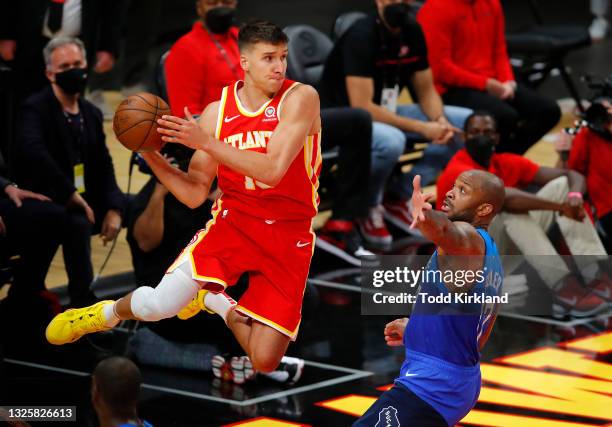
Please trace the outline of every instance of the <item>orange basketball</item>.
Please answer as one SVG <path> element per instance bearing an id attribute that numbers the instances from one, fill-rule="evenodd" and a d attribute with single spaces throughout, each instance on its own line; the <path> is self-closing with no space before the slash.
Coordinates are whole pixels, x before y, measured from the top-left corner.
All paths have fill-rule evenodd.
<path id="1" fill-rule="evenodd" d="M 159 97 L 150 93 L 142 92 L 130 96 L 120 103 L 115 113 L 113 121 L 113 129 L 117 138 L 121 144 L 130 150 L 139 152 L 156 151 L 160 150 L 164 144 L 159 133 L 157 131 L 157 120 L 166 114 L 170 114 L 170 109 L 167 103 Z"/>

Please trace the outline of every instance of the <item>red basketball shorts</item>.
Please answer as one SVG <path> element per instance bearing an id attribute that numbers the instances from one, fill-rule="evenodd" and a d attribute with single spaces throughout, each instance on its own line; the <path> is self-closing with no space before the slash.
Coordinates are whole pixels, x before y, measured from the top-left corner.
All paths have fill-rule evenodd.
<path id="1" fill-rule="evenodd" d="M 213 291 L 220 291 L 234 284 L 243 273 L 249 272 L 249 287 L 237 303 L 236 311 L 267 325 L 295 340 L 301 319 L 302 302 L 314 247 L 315 236 L 311 229 L 311 221 L 275 221 L 252 217 L 236 210 L 229 210 L 222 207 L 222 201 L 217 201 L 212 210 L 213 216 L 204 229 L 199 231 L 168 270 L 170 272 L 187 260 L 191 262 L 192 277 L 201 284 L 203 288 Z"/>

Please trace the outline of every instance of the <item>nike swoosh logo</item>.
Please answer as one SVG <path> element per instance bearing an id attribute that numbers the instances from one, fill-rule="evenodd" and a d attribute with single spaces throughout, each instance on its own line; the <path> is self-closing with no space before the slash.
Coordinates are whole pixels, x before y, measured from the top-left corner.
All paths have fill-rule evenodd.
<path id="1" fill-rule="evenodd" d="M 237 116 L 229 117 L 225 117 L 224 122 L 227 123 L 228 123 L 234 120 L 239 117 L 241 116 L 239 115 L 235 115 Z"/>
<path id="2" fill-rule="evenodd" d="M 572 306 L 576 304 L 578 300 L 576 296 L 572 297 L 571 299 L 558 296 L 557 295 L 557 299 L 566 304 Z"/>
<path id="3" fill-rule="evenodd" d="M 312 242 L 304 242 L 298 241 L 296 245 L 299 249 L 300 248 L 304 247 L 310 244 Z"/>
<path id="4" fill-rule="evenodd" d="M 606 299 L 609 298 L 610 298 L 610 289 L 608 288 L 606 288 L 605 291 L 599 290 L 594 292 L 597 294 L 601 297 Z"/>

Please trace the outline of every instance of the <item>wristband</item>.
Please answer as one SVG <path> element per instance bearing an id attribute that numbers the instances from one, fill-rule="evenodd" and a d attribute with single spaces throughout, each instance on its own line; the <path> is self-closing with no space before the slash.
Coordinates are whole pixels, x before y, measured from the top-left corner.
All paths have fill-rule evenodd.
<path id="1" fill-rule="evenodd" d="M 581 192 L 569 192 L 567 196 L 569 198 L 578 198 L 583 199 L 583 196 Z"/>

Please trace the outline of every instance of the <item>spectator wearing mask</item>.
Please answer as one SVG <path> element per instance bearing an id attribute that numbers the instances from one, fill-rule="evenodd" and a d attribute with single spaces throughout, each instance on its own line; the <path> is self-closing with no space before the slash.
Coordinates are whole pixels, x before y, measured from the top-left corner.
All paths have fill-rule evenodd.
<path id="1" fill-rule="evenodd" d="M 588 127 L 582 128 L 576 136 L 572 143 L 567 166 L 571 169 L 583 174 L 586 178 L 587 191 L 589 200 L 594 206 L 596 216 L 605 234 L 605 241 L 608 253 L 612 252 L 612 170 L 610 166 L 612 162 L 612 99 L 607 98 L 595 100 L 607 109 L 607 119 L 600 124 L 599 129 L 592 129 Z"/>
<path id="2" fill-rule="evenodd" d="M 373 120 L 371 170 L 368 191 L 368 217 L 359 223 L 362 234 L 370 243 L 389 244 L 393 239 L 385 224 L 383 217 L 405 232 L 412 232 L 410 226 L 412 219 L 408 202 L 412 193 L 412 180 L 414 175 L 421 174 L 423 186 L 431 184 L 458 148 L 460 143 L 455 134 L 471 111 L 465 108 L 445 107 L 434 86 L 427 58 L 427 47 L 420 27 L 414 17 L 414 12 L 409 1 L 387 0 L 375 0 L 377 13 L 360 20 L 347 30 L 335 45 L 327 60 L 319 89 L 322 106 L 347 106 L 364 109 L 370 113 Z M 418 162 L 408 174 L 400 173 L 392 174 L 400 155 L 404 152 L 408 139 L 413 140 L 423 138 L 434 142 L 426 148 L 423 159 Z M 409 105 L 397 105 L 399 92 L 407 87 L 416 103 Z"/>
<path id="3" fill-rule="evenodd" d="M 173 115 L 183 117 L 186 106 L 193 114 L 200 114 L 209 103 L 219 100 L 223 88 L 235 81 L 243 78 L 243 73 L 240 67 L 240 58 L 237 41 L 238 33 L 234 18 L 237 0 L 198 0 L 195 5 L 199 20 L 194 23 L 191 31 L 180 38 L 172 47 L 165 63 L 166 80 L 169 102 Z"/>
<path id="4" fill-rule="evenodd" d="M 561 112 L 555 101 L 539 94 L 525 85 L 516 82 L 506 49 L 504 15 L 499 0 L 428 0 L 418 14 L 418 20 L 422 26 L 429 49 L 429 57 L 436 87 L 446 103 L 462 106 L 476 110 L 486 110 L 493 114 L 498 124 L 501 137 L 498 151 L 522 154 L 559 122 Z"/>
<path id="5" fill-rule="evenodd" d="M 110 357 L 100 362 L 93 371 L 91 383 L 91 401 L 98 417 L 100 427 L 153 427 L 150 423 L 139 417 L 137 407 L 142 381 L 142 376 L 138 367 L 129 359 L 122 357 Z"/>
<path id="6" fill-rule="evenodd" d="M 588 316 L 598 313 L 607 307 L 607 302 L 603 298 L 610 298 L 610 284 L 596 279 L 606 275 L 599 262 L 605 259 L 606 253 L 593 225 L 586 216 L 583 207 L 583 195 L 586 190 L 584 176 L 574 171 L 540 166 L 521 156 L 510 153 L 497 153 L 496 149 L 500 138 L 494 117 L 488 112 L 476 112 L 466 121 L 465 134 L 465 148 L 456 153 L 437 182 L 438 205 L 443 209 L 453 203 L 451 190 L 457 177 L 464 171 L 474 169 L 485 170 L 494 174 L 503 180 L 506 188 L 506 197 L 502 212 L 498 214 L 489 229 L 502 255 L 524 255 L 526 261 L 535 268 L 543 281 L 554 293 L 553 308 L 555 315 Z M 571 272 L 546 234 L 553 224 L 557 224 L 572 255 L 582 255 L 574 258 L 583 278 L 577 277 Z M 532 184 L 543 187 L 535 194 L 521 190 Z M 518 265 L 504 267 L 506 271 L 513 271 Z M 505 261 L 514 262 L 519 258 L 511 257 Z"/>
<path id="7" fill-rule="evenodd" d="M 69 282 L 67 287 L 73 305 L 87 304 L 96 300 L 89 288 L 93 278 L 93 271 L 90 255 L 90 239 L 92 234 L 99 234 L 105 244 L 115 239 L 120 229 L 124 204 L 124 195 L 117 186 L 111 157 L 106 146 L 101 112 L 81 96 L 85 86 L 87 71 L 86 55 L 83 43 L 79 39 L 65 37 L 51 40 L 44 49 L 44 55 L 47 66 L 47 75 L 50 85 L 31 97 L 23 104 L 20 123 L 17 129 L 14 165 L 17 184 L 51 198 L 51 209 L 62 208 L 68 219 L 61 241 Z"/>
<path id="8" fill-rule="evenodd" d="M 219 99 L 223 88 L 243 78 L 237 41 L 238 30 L 235 23 L 236 0 L 198 0 L 195 6 L 200 19 L 194 24 L 191 31 L 179 39 L 172 47 L 165 63 L 166 80 L 169 103 L 174 115 L 183 116 L 185 107 L 195 114 L 199 114 L 210 103 Z M 331 217 L 320 231 L 316 246 L 355 265 L 360 265 L 362 259 L 373 254 L 363 249 L 360 237 L 353 225 L 356 220 L 367 216 L 367 195 L 363 190 L 368 184 L 370 162 L 372 121 L 369 114 L 363 110 L 346 108 L 321 109 L 322 127 L 326 130 L 321 149 L 328 150 L 339 145 L 338 168 Z"/>

